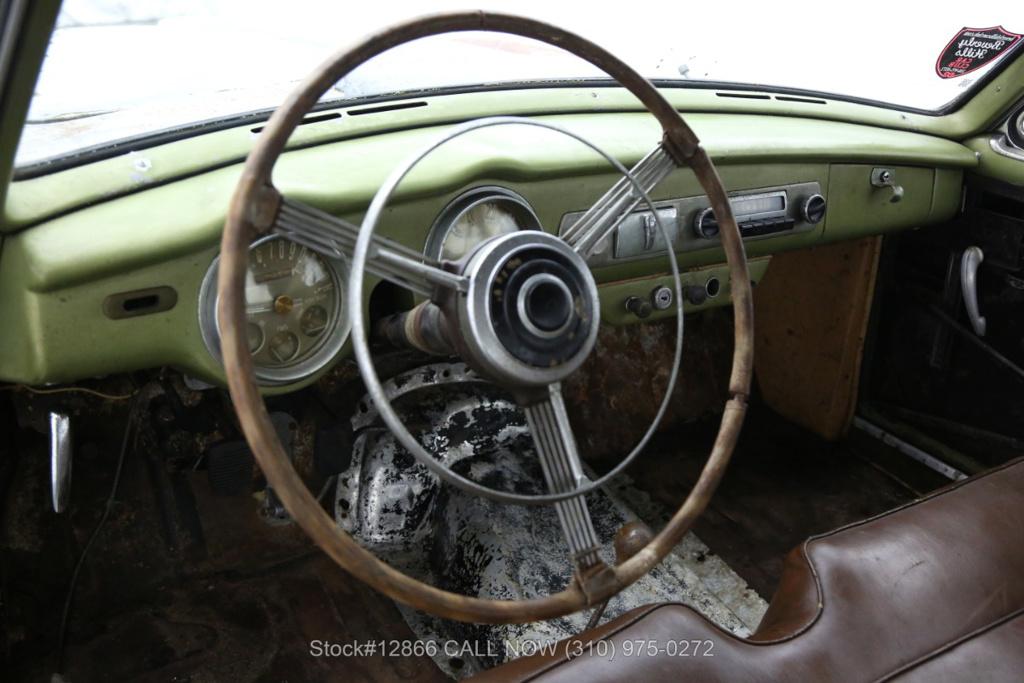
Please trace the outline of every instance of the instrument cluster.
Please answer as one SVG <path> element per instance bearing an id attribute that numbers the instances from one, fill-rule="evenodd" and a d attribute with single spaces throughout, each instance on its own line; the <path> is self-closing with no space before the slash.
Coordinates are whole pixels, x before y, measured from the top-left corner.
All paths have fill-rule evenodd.
<path id="1" fill-rule="evenodd" d="M 348 267 L 343 260 L 327 258 L 305 247 L 280 237 L 272 236 L 256 241 L 250 248 L 245 290 L 247 319 L 246 332 L 257 379 L 265 385 L 279 385 L 299 381 L 317 372 L 333 360 L 348 337 L 349 317 L 344 295 Z M 200 290 L 199 305 L 200 328 L 208 350 L 219 362 L 221 358 L 219 327 L 216 314 L 218 260 L 215 260 L 207 272 Z"/>
<path id="2" fill-rule="evenodd" d="M 247 320 L 246 331 L 256 377 L 265 386 L 286 385 L 307 379 L 332 363 L 348 339 L 351 312 L 346 297 L 348 270 L 345 258 L 330 258 L 279 236 L 270 236 L 254 242 L 250 249 L 245 291 Z M 438 215 L 427 236 L 424 249 L 425 256 L 446 261 L 459 261 L 489 238 L 523 229 L 540 229 L 540 222 L 530 205 L 518 194 L 501 187 L 488 186 L 471 189 L 454 200 Z M 221 363 L 220 335 L 217 317 L 217 285 L 218 259 L 214 259 L 204 278 L 198 301 L 200 329 L 208 352 Z"/>

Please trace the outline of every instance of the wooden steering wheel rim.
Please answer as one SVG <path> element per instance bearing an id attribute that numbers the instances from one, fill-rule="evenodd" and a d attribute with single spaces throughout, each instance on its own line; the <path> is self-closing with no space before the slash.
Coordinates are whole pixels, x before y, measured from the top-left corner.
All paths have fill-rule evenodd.
<path id="1" fill-rule="evenodd" d="M 572 613 L 605 600 L 646 574 L 679 542 L 710 500 L 732 455 L 745 414 L 753 364 L 753 324 L 752 295 L 743 243 L 724 189 L 712 163 L 680 115 L 651 83 L 604 49 L 572 33 L 532 19 L 484 12 L 456 12 L 422 17 L 377 33 L 332 56 L 296 88 L 270 119 L 248 157 L 230 205 L 222 237 L 218 282 L 218 315 L 223 359 L 228 386 L 243 432 L 267 480 L 297 523 L 337 564 L 391 598 L 440 617 L 476 623 L 519 623 L 552 618 Z M 679 166 L 689 165 L 701 184 L 719 221 L 722 242 L 729 266 L 735 330 L 735 343 L 729 391 L 717 438 L 697 483 L 667 525 L 640 551 L 625 562 L 573 580 L 565 590 L 549 596 L 518 601 L 485 599 L 452 593 L 418 581 L 383 562 L 339 528 L 306 487 L 285 452 L 271 422 L 256 381 L 246 338 L 244 288 L 250 243 L 273 224 L 277 203 L 266 201 L 273 167 L 297 124 L 331 86 L 368 59 L 405 42 L 432 35 L 460 31 L 492 31 L 522 36 L 560 47 L 602 69 L 632 93 L 654 114 L 664 130 L 663 145 Z"/>

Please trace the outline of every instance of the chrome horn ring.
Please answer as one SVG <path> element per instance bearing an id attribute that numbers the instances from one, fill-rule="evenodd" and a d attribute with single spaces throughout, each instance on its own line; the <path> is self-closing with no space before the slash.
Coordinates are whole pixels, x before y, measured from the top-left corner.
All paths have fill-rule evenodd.
<path id="1" fill-rule="evenodd" d="M 675 250 L 666 249 L 674 281 L 677 322 L 677 335 L 673 361 L 665 393 L 657 412 L 646 432 L 626 457 L 608 473 L 567 492 L 530 495 L 497 490 L 477 483 L 449 469 L 430 455 L 406 428 L 388 400 L 372 362 L 361 306 L 350 306 L 352 344 L 359 369 L 368 393 L 381 417 L 398 441 L 419 462 L 444 481 L 465 491 L 504 503 L 532 505 L 549 504 L 578 497 L 601 487 L 623 471 L 639 454 L 651 439 L 667 410 L 678 376 L 683 346 L 684 318 L 682 286 Z M 628 169 L 616 159 L 585 138 L 563 127 L 543 121 L 514 117 L 493 117 L 472 121 L 456 126 L 409 158 L 392 172 L 374 197 L 363 220 L 354 249 L 350 270 L 348 296 L 351 302 L 363 302 L 363 277 L 374 233 L 386 206 L 400 183 L 426 156 L 449 141 L 476 130 L 503 125 L 526 125 L 546 129 L 569 136 L 596 152 L 629 181 L 635 196 L 639 196 L 655 218 L 666 244 L 672 244 L 669 234 L 648 194 Z M 474 309 L 466 308 L 480 327 L 482 310 L 479 305 Z M 593 346 L 599 320 L 594 319 L 590 332 L 589 348 Z M 570 372 L 578 368 L 587 354 L 581 354 L 573 358 Z M 513 237 L 528 233 L 514 233 L 506 237 Z M 596 298 L 596 285 L 592 293 Z M 551 382 L 539 378 L 535 381 Z"/>

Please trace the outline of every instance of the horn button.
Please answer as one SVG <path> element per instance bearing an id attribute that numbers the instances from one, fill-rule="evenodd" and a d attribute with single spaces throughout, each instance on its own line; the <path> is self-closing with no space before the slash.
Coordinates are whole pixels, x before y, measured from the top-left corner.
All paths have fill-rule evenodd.
<path id="1" fill-rule="evenodd" d="M 538 273 L 529 277 L 518 291 L 516 302 L 516 308 L 519 318 L 530 332 L 536 336 L 547 338 L 553 337 L 564 331 L 573 321 L 574 303 L 572 294 L 568 286 L 556 276 L 546 273 Z"/>
<path id="2" fill-rule="evenodd" d="M 587 310 L 587 281 L 569 261 L 556 252 L 542 248 L 523 251 L 505 261 L 493 280 L 490 289 L 490 311 L 491 323 L 500 342 L 517 359 L 533 366 L 545 368 L 561 365 L 576 355 L 583 347 L 594 311 Z"/>
<path id="3" fill-rule="evenodd" d="M 461 267 L 468 278 L 467 292 L 449 300 L 451 335 L 457 342 L 459 353 L 474 369 L 500 384 L 529 391 L 563 380 L 580 366 L 595 344 L 598 330 L 600 304 L 595 281 L 584 259 L 558 237 L 539 230 L 522 230 L 492 238 L 481 245 Z"/>

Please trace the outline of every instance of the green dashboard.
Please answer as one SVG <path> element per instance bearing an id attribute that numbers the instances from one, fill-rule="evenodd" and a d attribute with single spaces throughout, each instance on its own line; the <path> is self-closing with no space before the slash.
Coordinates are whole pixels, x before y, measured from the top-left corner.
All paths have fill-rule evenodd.
<path id="1" fill-rule="evenodd" d="M 223 372 L 201 329 L 200 288 L 217 254 L 226 210 L 241 169 L 239 153 L 259 132 L 249 128 L 216 137 L 217 144 L 237 147 L 215 168 L 199 166 L 190 155 L 201 157 L 201 137 L 14 183 L 10 193 L 12 229 L 3 236 L 0 271 L 0 380 L 34 385 L 63 382 L 167 365 L 203 382 L 223 385 Z M 788 192 L 814 186 L 828 205 L 821 221 L 794 219 L 796 228 L 756 235 L 746 242 L 752 279 L 759 280 L 770 266 L 771 254 L 948 220 L 960 206 L 964 172 L 979 165 L 975 152 L 959 143 L 922 133 L 824 119 L 759 113 L 702 113 L 685 115 L 710 154 L 729 192 L 758 197 Z M 542 229 L 557 233 L 568 215 L 588 209 L 619 177 L 605 161 L 576 141 L 547 130 L 508 126 L 477 131 L 438 149 L 400 187 L 377 232 L 420 252 L 426 247 L 437 218 L 453 200 L 475 187 L 493 186 L 514 192 L 530 206 Z M 345 116 L 306 125 L 296 135 L 308 142 L 295 146 L 278 161 L 274 181 L 283 194 L 358 224 L 377 188 L 398 163 L 433 140 L 450 125 L 429 120 L 373 134 L 317 140 L 316 128 L 335 130 L 353 118 Z M 651 194 L 657 206 L 669 209 L 679 228 L 676 250 L 686 286 L 717 281 L 715 296 L 688 306 L 687 311 L 728 303 L 729 282 L 723 254 L 714 239 L 694 239 L 688 211 L 702 194 L 691 171 L 678 169 Z M 631 297 L 642 297 L 671 280 L 665 250 L 654 248 L 617 259 L 617 244 L 593 264 L 605 323 L 620 325 L 675 314 L 663 309 L 641 319 L 623 304 Z M 629 167 L 659 142 L 659 127 L 649 114 L 631 111 L 587 111 L 570 114 L 546 114 L 540 117 L 585 137 Z M 277 385 L 273 391 L 289 391 L 308 384 L 351 351 L 347 343 L 327 363 L 306 375 Z M 890 186 L 871 183 L 878 171 L 889 171 Z M 362 306 L 366 311 L 378 281 L 370 279 Z M 167 173 L 173 165 L 195 167 L 188 173 Z M 892 201 L 896 185 L 901 191 L 900 201 Z M 404 115 L 415 123 L 415 109 Z"/>

